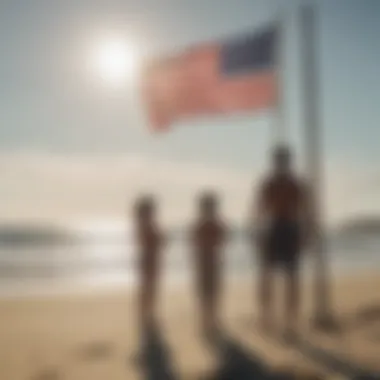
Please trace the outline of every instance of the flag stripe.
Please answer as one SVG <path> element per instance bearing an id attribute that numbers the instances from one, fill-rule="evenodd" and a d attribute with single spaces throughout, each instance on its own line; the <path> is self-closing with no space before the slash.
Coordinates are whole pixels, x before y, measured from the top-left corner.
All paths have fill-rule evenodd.
<path id="1" fill-rule="evenodd" d="M 276 84 L 274 66 L 274 60 L 275 32 L 273 28 L 266 31 L 224 44 L 203 44 L 190 49 L 179 55 L 152 62 L 145 72 L 143 80 L 143 95 L 152 125 L 157 130 L 166 130 L 174 121 L 200 116 L 232 113 L 232 112 L 263 109 L 272 106 L 276 99 Z"/>

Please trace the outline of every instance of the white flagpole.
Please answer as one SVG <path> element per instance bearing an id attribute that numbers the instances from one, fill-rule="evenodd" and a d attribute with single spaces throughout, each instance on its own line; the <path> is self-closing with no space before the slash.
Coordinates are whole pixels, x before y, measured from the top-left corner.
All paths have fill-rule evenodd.
<path id="1" fill-rule="evenodd" d="M 320 105 L 319 80 L 317 48 L 316 24 L 315 9 L 311 6 L 303 6 L 300 12 L 301 20 L 301 60 L 304 107 L 305 153 L 307 175 L 310 181 L 312 196 L 314 217 L 314 221 L 317 229 L 317 240 L 313 248 L 315 255 L 315 284 L 314 288 L 315 304 L 315 322 L 318 327 L 322 327 L 329 328 L 333 326 L 333 322 L 331 311 L 330 288 L 328 270 L 328 264 L 323 224 L 322 205 L 323 182 L 322 174 L 323 170 L 322 165 L 322 131 L 320 115 Z"/>
<path id="2" fill-rule="evenodd" d="M 273 140 L 272 142 L 275 146 L 279 144 L 286 144 L 288 139 L 287 132 L 287 126 L 284 111 L 284 79 L 285 57 L 285 53 L 284 44 L 286 40 L 285 15 L 284 11 L 280 10 L 277 15 L 276 20 L 276 31 L 275 52 L 276 88 L 276 100 L 273 112 L 272 126 Z"/>

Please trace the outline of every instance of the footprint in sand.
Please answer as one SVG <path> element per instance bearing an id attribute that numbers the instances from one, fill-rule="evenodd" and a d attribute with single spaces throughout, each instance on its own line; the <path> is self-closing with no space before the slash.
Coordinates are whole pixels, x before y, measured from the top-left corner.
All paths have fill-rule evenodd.
<path id="1" fill-rule="evenodd" d="M 380 344 L 380 327 L 374 330 L 372 329 L 366 332 L 366 338 L 371 341 L 375 343 L 376 343 Z"/>
<path id="2" fill-rule="evenodd" d="M 80 348 L 78 352 L 78 356 L 83 360 L 89 361 L 106 359 L 111 356 L 113 351 L 113 347 L 112 343 L 98 341 L 100 342 L 92 342 L 84 345 Z"/>
<path id="3" fill-rule="evenodd" d="M 49 370 L 45 370 L 35 376 L 32 377 L 31 380 L 61 380 L 62 378 L 62 377 L 59 371 L 54 369 L 47 369 Z"/>
<path id="4" fill-rule="evenodd" d="M 289 366 L 282 366 L 284 367 L 279 367 L 274 370 L 272 374 L 272 380 L 282 380 L 286 379 L 299 380 L 323 380 L 324 376 L 314 371 L 305 368 L 296 368 Z"/>

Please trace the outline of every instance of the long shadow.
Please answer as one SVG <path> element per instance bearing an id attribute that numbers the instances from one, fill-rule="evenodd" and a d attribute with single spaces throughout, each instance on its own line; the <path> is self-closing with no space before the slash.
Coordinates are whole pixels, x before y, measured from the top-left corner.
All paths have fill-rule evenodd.
<path id="1" fill-rule="evenodd" d="M 304 356 L 309 358 L 324 367 L 347 378 L 355 380 L 364 379 L 380 379 L 380 373 L 369 370 L 351 362 L 350 360 L 329 351 L 316 346 L 306 340 L 299 339 L 294 343 L 294 347 L 298 349 Z"/>
<path id="2" fill-rule="evenodd" d="M 178 378 L 172 365 L 171 357 L 167 343 L 164 341 L 162 333 L 158 326 L 152 326 L 144 332 L 142 339 L 142 349 L 140 361 L 140 365 L 143 377 L 146 380 L 177 380 Z"/>
<path id="3" fill-rule="evenodd" d="M 249 380 L 253 379 L 260 380 L 267 380 L 271 379 L 284 380 L 290 380 L 295 379 L 295 376 L 289 373 L 281 372 L 276 373 L 272 371 L 266 366 L 261 358 L 254 353 L 247 349 L 237 341 L 226 335 L 221 333 L 219 333 L 207 341 L 215 352 L 219 359 L 219 366 L 214 375 L 211 376 L 210 380 Z"/>
<path id="4" fill-rule="evenodd" d="M 349 320 L 347 327 L 348 329 L 359 328 L 365 325 L 380 322 L 380 304 L 373 304 L 360 307 Z"/>

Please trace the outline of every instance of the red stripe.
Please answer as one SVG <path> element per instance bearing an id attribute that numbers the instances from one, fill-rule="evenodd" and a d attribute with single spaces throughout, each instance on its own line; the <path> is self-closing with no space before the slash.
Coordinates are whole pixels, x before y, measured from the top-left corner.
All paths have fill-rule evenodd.
<path id="1" fill-rule="evenodd" d="M 233 77 L 222 76 L 220 71 L 219 48 L 215 46 L 204 46 L 188 51 L 184 54 L 169 60 L 159 62 L 149 68 L 144 77 L 143 90 L 143 97 L 148 109 L 149 118 L 154 129 L 160 131 L 168 129 L 173 122 L 185 118 L 194 117 L 202 115 L 225 114 L 243 111 L 264 109 L 274 105 L 276 98 L 276 84 L 274 72 L 270 71 L 250 74 L 245 76 Z"/>

